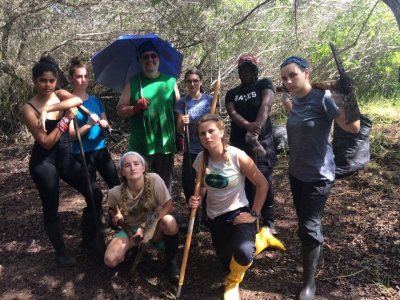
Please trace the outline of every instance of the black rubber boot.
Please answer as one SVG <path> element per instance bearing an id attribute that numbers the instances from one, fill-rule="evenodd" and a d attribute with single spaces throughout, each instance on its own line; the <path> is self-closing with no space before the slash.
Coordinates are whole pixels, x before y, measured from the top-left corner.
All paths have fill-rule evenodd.
<path id="1" fill-rule="evenodd" d="M 88 207 L 83 210 L 81 227 L 82 243 L 82 247 L 100 256 L 104 255 L 106 247 L 104 240 L 104 236 L 102 232 L 96 228 L 96 222 L 100 223 L 99 217 L 97 221 L 93 216 Z"/>
<path id="2" fill-rule="evenodd" d="M 263 219 L 263 226 L 266 227 L 270 228 L 272 234 L 276 235 L 277 233 L 274 223 L 274 205 L 270 205 L 272 206 L 265 206 L 262 208 L 261 215 Z"/>
<path id="3" fill-rule="evenodd" d="M 301 252 L 302 252 L 303 268 L 303 286 L 301 290 L 298 295 L 297 299 L 302 300 L 310 300 L 314 299 L 315 293 L 316 292 L 315 275 L 318 265 L 320 258 L 321 246 L 311 247 L 302 245 Z"/>
<path id="4" fill-rule="evenodd" d="M 76 261 L 74 257 L 70 255 L 66 252 L 65 246 L 61 231 L 60 226 L 58 222 L 55 223 L 44 226 L 55 251 L 55 259 L 57 263 L 61 266 L 66 267 L 72 266 L 76 264 Z"/>
<path id="5" fill-rule="evenodd" d="M 163 235 L 163 237 L 165 245 L 166 263 L 166 267 L 167 273 L 169 279 L 172 283 L 177 284 L 179 279 L 180 270 L 177 264 L 176 257 L 179 243 L 178 234 L 177 232 L 177 234 L 170 236 L 172 235 Z"/>

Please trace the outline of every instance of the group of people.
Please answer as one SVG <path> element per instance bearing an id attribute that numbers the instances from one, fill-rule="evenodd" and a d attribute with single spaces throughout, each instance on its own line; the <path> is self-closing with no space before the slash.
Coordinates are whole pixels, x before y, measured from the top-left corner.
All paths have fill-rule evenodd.
<path id="1" fill-rule="evenodd" d="M 268 78 L 258 79 L 258 59 L 249 53 L 239 57 L 238 68 L 240 84 L 227 92 L 225 99 L 226 108 L 231 120 L 231 130 L 229 143 L 226 135 L 224 122 L 215 114 L 211 114 L 212 97 L 202 91 L 202 74 L 196 68 L 187 70 L 184 79 L 188 94 L 181 99 L 175 78 L 159 72 L 159 51 L 149 40 L 138 47 L 138 57 L 142 71 L 127 80 L 117 106 L 117 114 L 130 122 L 130 135 L 127 152 L 122 155 L 119 161 L 120 178 L 106 146 L 102 130 L 110 125 L 100 99 L 87 94 L 88 68 L 81 60 L 74 58 L 71 62 L 69 78 L 73 88 L 72 93 L 62 90 L 56 91 L 57 78 L 60 71 L 55 61 L 43 56 L 31 71 L 36 94 L 22 108 L 23 119 L 35 140 L 29 165 L 30 173 L 37 187 L 42 203 L 45 229 L 54 248 L 57 263 L 64 266 L 75 265 L 76 259 L 66 251 L 58 215 L 60 177 L 85 197 L 86 203 L 82 217 L 82 246 L 104 256 L 104 263 L 109 267 L 114 267 L 124 260 L 127 253 L 132 247 L 146 245 L 165 251 L 167 272 L 170 279 L 177 283 L 179 276 L 177 257 L 179 227 L 173 215 L 174 205 L 170 194 L 174 163 L 176 133 L 185 133 L 187 139 L 183 157 L 182 186 L 189 209 L 202 207 L 203 217 L 197 216 L 196 223 L 206 222 L 216 254 L 226 272 L 224 299 L 239 299 L 239 285 L 255 256 L 268 247 L 285 250 L 284 245 L 275 237 L 274 202 L 272 175 L 276 157 L 274 150 L 270 113 L 275 93 L 272 82 Z M 289 165 L 290 186 L 298 218 L 298 233 L 302 246 L 303 272 L 303 286 L 298 295 L 298 299 L 313 299 L 315 294 L 315 273 L 323 252 L 322 213 L 334 181 L 334 163 L 329 134 L 333 120 L 346 131 L 359 132 L 359 121 L 346 125 L 342 96 L 335 93 L 313 89 L 310 82 L 310 67 L 307 61 L 299 57 L 289 57 L 280 66 L 282 81 L 287 90 L 281 99 L 288 113 L 287 128 L 290 148 Z M 103 195 L 96 182 L 97 170 L 109 187 L 107 198 L 111 222 L 116 226 L 124 224 L 105 249 L 102 201 Z M 197 172 L 202 172 L 201 193 L 194 196 L 195 177 Z M 85 184 L 82 160 L 86 160 L 91 184 Z M 78 129 L 74 125 L 73 118 L 77 119 Z"/>

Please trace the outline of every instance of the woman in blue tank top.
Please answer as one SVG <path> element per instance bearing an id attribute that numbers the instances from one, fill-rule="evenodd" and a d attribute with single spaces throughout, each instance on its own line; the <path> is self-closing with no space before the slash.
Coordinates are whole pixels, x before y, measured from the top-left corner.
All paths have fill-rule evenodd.
<path id="1" fill-rule="evenodd" d="M 96 181 L 96 171 L 98 171 L 107 184 L 110 189 L 120 184 L 120 182 L 115 165 L 106 147 L 106 142 L 104 137 L 103 130 L 109 127 L 108 120 L 102 103 L 99 98 L 87 94 L 87 90 L 89 81 L 89 76 L 86 64 L 78 57 L 75 57 L 70 61 L 69 75 L 69 79 L 73 87 L 73 95 L 80 97 L 83 101 L 83 104 L 92 114 L 91 118 L 79 110 L 76 116 L 83 145 L 83 150 L 85 153 L 85 158 L 92 180 Z M 80 160 L 80 151 L 73 126 L 70 126 L 70 136 L 73 141 L 72 152 L 77 159 Z"/>

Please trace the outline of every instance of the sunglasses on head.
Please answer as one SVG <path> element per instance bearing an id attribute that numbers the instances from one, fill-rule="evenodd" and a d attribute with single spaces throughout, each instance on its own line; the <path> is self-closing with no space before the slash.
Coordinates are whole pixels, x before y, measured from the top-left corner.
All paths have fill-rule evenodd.
<path id="1" fill-rule="evenodd" d="M 154 59 L 158 57 L 158 55 L 154 53 L 150 53 L 152 54 L 144 54 L 142 57 L 142 59 L 146 60 L 150 58 Z"/>

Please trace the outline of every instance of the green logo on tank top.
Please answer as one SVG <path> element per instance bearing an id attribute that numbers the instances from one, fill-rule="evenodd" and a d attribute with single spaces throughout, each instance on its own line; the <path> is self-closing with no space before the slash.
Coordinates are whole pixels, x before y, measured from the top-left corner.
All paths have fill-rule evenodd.
<path id="1" fill-rule="evenodd" d="M 205 181 L 208 186 L 220 189 L 225 188 L 228 184 L 228 179 L 225 177 L 219 174 L 209 174 L 205 176 Z"/>

